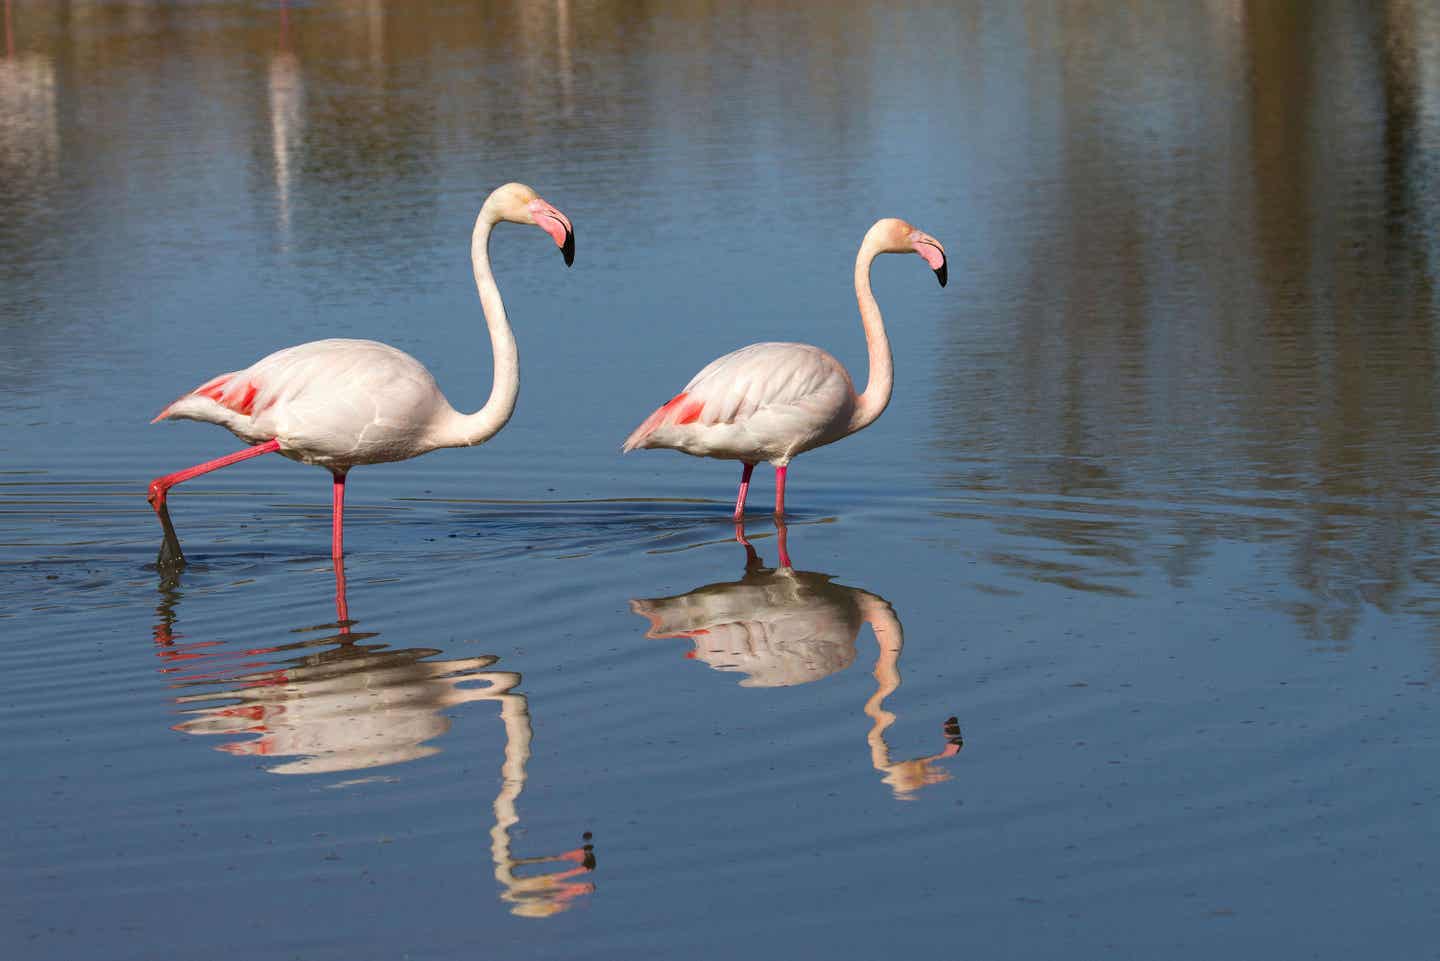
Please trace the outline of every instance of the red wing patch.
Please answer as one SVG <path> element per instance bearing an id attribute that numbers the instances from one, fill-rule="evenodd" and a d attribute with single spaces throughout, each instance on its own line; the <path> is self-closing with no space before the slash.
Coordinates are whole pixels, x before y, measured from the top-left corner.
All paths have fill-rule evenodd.
<path id="1" fill-rule="evenodd" d="M 678 394 L 655 412 L 654 418 L 658 420 L 663 420 L 665 415 L 679 406 L 686 399 L 687 394 L 683 392 Z"/>
<path id="2" fill-rule="evenodd" d="M 687 394 L 682 392 L 652 413 L 635 433 L 638 438 L 650 434 L 654 429 L 662 424 L 670 422 L 674 413 L 687 400 Z"/>
<path id="3" fill-rule="evenodd" d="M 687 393 L 682 392 L 669 401 L 648 418 L 645 426 L 646 432 L 662 424 L 671 424 L 682 425 L 692 423 L 698 420 L 705 404 L 701 401 L 690 399 Z"/>
<path id="4" fill-rule="evenodd" d="M 238 406 L 234 408 L 240 413 L 249 416 L 253 411 L 255 398 L 258 392 L 257 386 L 253 383 L 246 383 L 240 396 Z"/>
<path id="5" fill-rule="evenodd" d="M 236 381 L 234 374 L 224 374 L 200 386 L 185 396 L 194 396 L 203 397 L 244 416 L 252 416 L 255 412 L 255 401 L 259 392 L 259 385 L 250 381 Z M 170 411 L 168 406 L 155 420 L 163 419 Z M 265 406 L 269 406 L 273 401 L 273 397 Z"/>
<path id="6" fill-rule="evenodd" d="M 698 420 L 702 411 L 704 406 L 703 402 L 697 401 L 689 401 L 677 409 L 675 423 L 679 425 L 689 424 Z"/>
<path id="7" fill-rule="evenodd" d="M 252 414 L 258 386 L 251 382 L 232 383 L 228 377 L 223 381 L 207 385 L 196 391 L 197 395 L 206 397 L 231 410 L 242 415 L 248 416 Z"/>
<path id="8" fill-rule="evenodd" d="M 704 402 L 689 397 L 688 393 L 682 392 L 652 413 L 628 438 L 623 450 L 633 449 L 658 428 L 667 425 L 687 425 L 698 421 L 704 408 Z"/>

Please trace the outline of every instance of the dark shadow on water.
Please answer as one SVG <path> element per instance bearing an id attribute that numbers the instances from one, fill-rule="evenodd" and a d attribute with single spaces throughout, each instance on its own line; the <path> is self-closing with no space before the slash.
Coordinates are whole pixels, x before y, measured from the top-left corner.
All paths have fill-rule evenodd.
<path id="1" fill-rule="evenodd" d="M 744 674 L 740 686 L 760 688 L 810 684 L 850 667 L 856 656 L 856 645 L 862 625 L 869 624 L 877 640 L 878 656 L 873 670 L 877 688 L 862 709 L 872 722 L 867 738 L 871 762 L 898 799 L 907 800 L 922 787 L 950 779 L 951 774 L 933 762 L 955 756 L 963 745 L 957 720 L 952 717 L 943 725 L 944 747 L 937 753 L 901 761 L 893 760 L 884 734 L 894 723 L 897 715 L 885 709 L 883 702 L 901 686 L 900 659 L 904 642 L 903 626 L 890 603 L 878 595 L 834 582 L 830 574 L 794 569 L 788 555 L 787 525 L 776 522 L 776 544 L 781 566 L 768 569 L 741 525 L 734 525 L 734 538 L 745 547 L 745 574 L 737 581 L 707 584 L 677 596 L 631 600 L 631 611 L 649 620 L 648 638 L 687 638 L 695 647 L 687 656 L 717 671 Z"/>
<path id="2" fill-rule="evenodd" d="M 491 669 L 500 659 L 494 655 L 436 660 L 442 650 L 429 647 L 395 648 L 376 642 L 379 633 L 358 631 L 349 610 L 343 565 L 336 569 L 335 621 L 291 628 L 291 638 L 270 646 L 241 648 L 223 640 L 188 639 L 177 627 L 185 573 L 161 578 L 153 639 L 160 669 L 184 718 L 173 729 L 186 734 L 226 737 L 216 749 L 240 757 L 265 758 L 267 773 L 282 775 L 329 775 L 388 767 L 438 754 L 437 741 L 451 730 L 447 710 L 470 702 L 498 702 L 505 736 L 501 789 L 492 803 L 491 854 L 501 898 L 515 915 L 538 917 L 559 913 L 595 889 L 585 877 L 597 864 L 587 831 L 579 848 L 548 856 L 518 857 L 512 853 L 511 830 L 519 824 L 518 800 L 526 784 L 533 734 L 528 697 L 519 690 L 519 672 Z M 558 865 L 537 872 L 537 865 Z"/>
<path id="3" fill-rule="evenodd" d="M 636 552 L 669 552 L 732 539 L 731 503 L 696 499 L 651 499 L 566 500 L 549 502 L 487 501 L 429 501 L 434 504 L 452 505 L 445 524 L 454 528 L 445 535 L 446 540 L 480 539 L 480 550 L 487 556 L 515 556 L 537 552 L 553 557 L 585 557 L 597 555 L 627 555 Z M 824 523 L 833 520 L 815 512 L 793 512 L 789 519 L 795 524 Z M 474 508 L 472 504 L 494 505 L 492 509 Z"/>
<path id="4" fill-rule="evenodd" d="M 730 501 L 676 498 L 553 500 L 453 499 L 406 497 L 368 501 L 362 498 L 347 506 L 347 543 L 352 555 L 395 557 L 399 563 L 418 555 L 435 562 L 489 561 L 523 557 L 574 558 L 684 549 L 730 537 Z M 0 513 L 16 525 L 17 537 L 0 540 L 0 572 L 14 575 L 0 581 L 0 618 L 51 598 L 66 604 L 101 585 L 147 590 L 151 575 L 161 575 L 154 555 L 162 534 L 139 486 L 121 482 L 75 483 L 43 473 L 33 481 L 13 483 L 0 492 Z M 183 490 L 172 496 L 172 507 L 185 534 L 186 569 L 192 574 L 221 574 L 230 578 L 257 577 L 278 565 L 328 563 L 329 503 L 287 500 L 283 492 L 263 487 Z M 792 523 L 827 522 L 825 514 L 804 510 L 791 512 Z M 106 605 L 110 601 L 93 594 L 88 599 Z"/>

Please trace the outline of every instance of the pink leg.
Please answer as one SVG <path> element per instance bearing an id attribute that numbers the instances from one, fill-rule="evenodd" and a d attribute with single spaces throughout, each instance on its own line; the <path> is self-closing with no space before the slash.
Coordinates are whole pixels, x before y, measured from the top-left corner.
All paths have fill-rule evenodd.
<path id="1" fill-rule="evenodd" d="M 341 471 L 333 472 L 334 480 L 332 502 L 332 558 L 339 564 L 343 556 L 343 517 L 346 474 Z"/>
<path id="2" fill-rule="evenodd" d="M 777 538 L 777 542 L 779 557 L 779 563 L 781 568 L 791 568 L 792 566 L 787 547 L 787 528 L 783 520 L 777 515 L 776 522 Z"/>
<path id="3" fill-rule="evenodd" d="M 335 559 L 334 570 L 336 583 L 335 594 L 336 617 L 340 635 L 349 635 L 350 621 L 348 614 L 347 589 L 343 558 L 338 555 Z"/>
<path id="4" fill-rule="evenodd" d="M 745 535 L 745 529 L 742 521 L 735 521 L 735 540 L 746 548 L 746 559 L 745 570 L 749 572 L 759 568 L 762 562 L 754 547 Z"/>
<path id="5" fill-rule="evenodd" d="M 206 473 L 279 449 L 279 441 L 274 439 L 190 468 L 157 478 L 150 483 L 147 498 L 159 517 L 164 534 L 164 538 L 157 562 L 160 567 L 165 568 L 185 563 L 184 557 L 168 513 L 166 501 L 168 490 L 172 487 Z"/>
<path id="6" fill-rule="evenodd" d="M 776 467 L 776 490 L 775 517 L 784 517 L 784 501 L 787 466 Z"/>
<path id="7" fill-rule="evenodd" d="M 742 521 L 752 472 L 754 467 L 754 463 L 745 463 L 743 467 L 742 476 L 737 497 L 733 518 L 737 522 Z"/>

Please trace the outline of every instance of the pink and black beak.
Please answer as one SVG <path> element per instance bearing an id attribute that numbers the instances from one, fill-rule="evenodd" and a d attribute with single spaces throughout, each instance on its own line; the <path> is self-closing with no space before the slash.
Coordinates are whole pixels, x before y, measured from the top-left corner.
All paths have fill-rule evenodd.
<path id="1" fill-rule="evenodd" d="M 537 225 L 549 234 L 561 251 L 566 267 L 573 265 L 575 250 L 575 243 L 573 225 L 567 216 L 542 199 L 537 198 L 530 203 L 530 211 Z"/>
<path id="2" fill-rule="evenodd" d="M 948 271 L 946 255 L 944 250 L 939 241 L 927 234 L 917 230 L 912 232 L 910 239 L 914 247 L 915 252 L 921 256 L 933 270 L 942 288 L 946 286 L 948 278 Z"/>

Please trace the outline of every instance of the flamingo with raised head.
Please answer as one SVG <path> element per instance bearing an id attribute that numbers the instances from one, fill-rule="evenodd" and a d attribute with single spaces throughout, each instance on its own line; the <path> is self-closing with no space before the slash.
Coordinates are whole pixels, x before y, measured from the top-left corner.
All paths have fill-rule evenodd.
<path id="1" fill-rule="evenodd" d="M 741 461 L 743 466 L 733 519 L 742 520 L 753 467 L 762 459 L 776 468 L 775 515 L 783 517 L 786 474 L 790 461 L 796 455 L 853 434 L 874 422 L 889 404 L 893 385 L 893 360 L 880 311 L 870 286 L 870 268 L 876 256 L 883 253 L 918 253 L 934 271 L 942 288 L 947 282 L 947 261 L 942 243 L 898 218 L 877 220 L 864 237 L 855 262 L 854 285 L 869 355 L 869 383 L 858 396 L 844 366 L 832 354 L 809 344 L 768 342 L 750 345 L 716 359 L 698 373 L 681 392 L 649 416 L 625 441 L 622 452 L 643 448 L 667 448 L 698 456 Z"/>
<path id="2" fill-rule="evenodd" d="M 169 488 L 200 475 L 269 452 L 328 469 L 333 474 L 332 557 L 343 554 L 343 512 L 346 475 L 352 466 L 409 459 L 439 448 L 473 446 L 490 439 L 504 427 L 513 413 L 519 389 L 518 351 L 489 262 L 488 245 L 493 228 L 502 221 L 540 226 L 560 248 L 567 267 L 574 262 L 574 231 L 570 220 L 526 185 L 511 182 L 493 190 L 477 215 L 471 242 L 472 267 L 495 358 L 491 394 L 481 410 L 467 415 L 452 408 L 424 364 L 390 345 L 368 340 L 326 339 L 277 351 L 243 370 L 219 375 L 174 401 L 153 420 L 188 419 L 218 424 L 253 446 L 151 481 L 148 498 L 162 525 L 164 537 L 158 561 L 162 569 L 185 561 L 166 506 Z"/>

